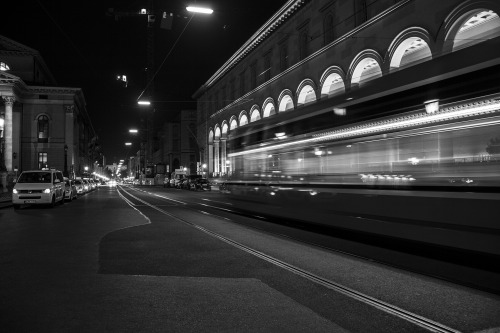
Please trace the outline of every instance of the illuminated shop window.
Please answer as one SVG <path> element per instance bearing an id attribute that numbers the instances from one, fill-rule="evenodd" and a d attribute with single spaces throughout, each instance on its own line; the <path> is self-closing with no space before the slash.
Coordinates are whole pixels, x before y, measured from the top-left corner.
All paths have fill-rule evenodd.
<path id="1" fill-rule="evenodd" d="M 48 164 L 48 153 L 46 152 L 39 152 L 38 155 L 38 169 L 46 168 Z"/>

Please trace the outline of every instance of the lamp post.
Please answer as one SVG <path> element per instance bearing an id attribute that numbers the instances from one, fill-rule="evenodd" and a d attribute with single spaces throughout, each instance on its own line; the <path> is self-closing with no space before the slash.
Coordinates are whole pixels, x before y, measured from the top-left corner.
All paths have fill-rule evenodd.
<path id="1" fill-rule="evenodd" d="M 129 129 L 129 133 L 134 134 L 138 134 L 140 131 L 141 137 L 140 148 L 139 153 L 138 174 L 138 178 L 141 184 L 142 184 L 143 181 L 145 177 L 147 165 L 147 155 L 146 148 L 148 139 L 147 134 L 148 136 L 148 132 L 147 128 L 145 129 Z"/>
<path id="2" fill-rule="evenodd" d="M 65 177 L 69 177 L 67 163 L 67 158 L 68 146 L 66 145 L 64 145 L 64 175 Z"/>

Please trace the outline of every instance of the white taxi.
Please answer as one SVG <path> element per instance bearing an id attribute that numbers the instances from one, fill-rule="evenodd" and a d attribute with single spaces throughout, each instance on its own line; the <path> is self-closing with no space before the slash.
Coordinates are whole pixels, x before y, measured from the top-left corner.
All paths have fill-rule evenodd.
<path id="1" fill-rule="evenodd" d="M 15 209 L 19 209 L 22 204 L 47 204 L 54 206 L 58 203 L 64 203 L 64 193 L 65 185 L 62 172 L 55 170 L 34 170 L 30 171 L 25 171 L 21 173 L 14 187 L 12 197 L 12 201 Z"/>

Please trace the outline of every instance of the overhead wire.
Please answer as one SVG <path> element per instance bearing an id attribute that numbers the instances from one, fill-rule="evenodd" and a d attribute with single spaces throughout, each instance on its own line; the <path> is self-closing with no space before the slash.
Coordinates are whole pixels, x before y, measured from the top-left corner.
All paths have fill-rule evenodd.
<path id="1" fill-rule="evenodd" d="M 174 49 L 193 18 L 194 18 L 195 14 L 193 13 L 186 24 L 174 43 L 170 49 L 167 53 L 160 65 L 153 75 L 151 79 L 147 83 L 144 89 L 141 93 L 137 99 L 137 100 L 141 100 L 140 99 L 144 93 L 148 88 L 155 78 Z"/>

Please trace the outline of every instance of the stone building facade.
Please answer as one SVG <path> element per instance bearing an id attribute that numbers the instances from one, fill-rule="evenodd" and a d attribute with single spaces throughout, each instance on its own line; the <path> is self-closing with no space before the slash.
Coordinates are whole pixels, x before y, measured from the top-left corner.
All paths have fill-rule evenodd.
<path id="1" fill-rule="evenodd" d="M 295 119 L 304 119 L 325 112 L 331 112 L 331 128 L 407 112 L 424 109 L 426 100 L 438 100 L 442 103 L 458 102 L 498 93 L 498 78 L 500 58 L 500 2 L 484 0 L 452 0 L 442 1 L 420 0 L 289 0 L 206 81 L 193 96 L 198 102 L 198 134 L 203 163 L 207 163 L 211 176 L 226 176 L 232 173 L 232 165 L 228 153 L 227 140 L 233 130 L 253 122 L 274 123 Z"/>
<path id="2" fill-rule="evenodd" d="M 6 190 L 7 183 L 17 174 L 25 170 L 46 168 L 55 168 L 65 172 L 67 176 L 83 175 L 86 166 L 91 172 L 97 154 L 95 150 L 97 137 L 87 112 L 83 91 L 79 88 L 58 87 L 56 82 L 39 53 L 35 50 L 0 35 L 0 61 L 6 65 L 6 70 L 0 71 L 0 101 L 4 104 L 0 108 L 0 134 L 2 141 L 2 157 L 1 166 L 9 175 L 10 180 L 2 180 L 2 189 Z"/>

